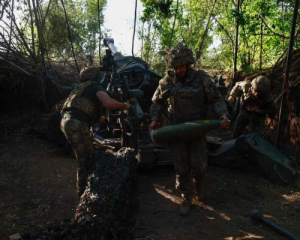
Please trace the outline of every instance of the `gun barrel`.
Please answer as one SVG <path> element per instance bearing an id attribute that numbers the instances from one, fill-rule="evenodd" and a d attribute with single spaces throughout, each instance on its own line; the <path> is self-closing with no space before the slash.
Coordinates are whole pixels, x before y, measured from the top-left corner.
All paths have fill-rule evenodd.
<path id="1" fill-rule="evenodd" d="M 180 140 L 189 140 L 193 139 L 198 138 L 202 135 L 205 135 L 208 131 L 219 128 L 221 124 L 222 121 L 218 120 L 198 120 L 196 121 L 187 122 L 164 127 L 163 127 L 153 130 L 150 133 L 150 138 L 153 143 L 165 142 L 169 141 Z"/>
<path id="2" fill-rule="evenodd" d="M 104 38 L 103 43 L 104 41 L 104 45 L 110 49 L 112 53 L 113 56 L 121 56 L 121 53 L 119 53 L 114 44 L 114 39 L 112 38 Z"/>

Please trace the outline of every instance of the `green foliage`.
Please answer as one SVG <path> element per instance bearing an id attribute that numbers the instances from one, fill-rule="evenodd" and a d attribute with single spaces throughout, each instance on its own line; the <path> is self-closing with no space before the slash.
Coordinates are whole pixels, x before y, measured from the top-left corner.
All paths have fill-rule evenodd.
<path id="1" fill-rule="evenodd" d="M 74 1 L 66 0 L 64 1 L 66 9 L 71 30 L 72 37 L 74 40 L 76 52 L 92 53 L 96 50 L 99 36 L 98 21 L 98 11 L 97 0 L 86 0 Z M 56 49 L 62 52 L 70 52 L 70 43 L 68 38 L 68 34 L 66 26 L 66 22 L 64 14 L 60 2 L 55 2 L 55 1 L 51 3 L 52 10 L 48 19 L 48 27 L 47 31 L 49 39 L 49 48 Z M 105 6 L 105 1 L 100 1 L 101 9 Z M 103 22 L 103 19 L 100 20 Z"/>
<path id="2" fill-rule="evenodd" d="M 171 14 L 171 8 L 170 10 L 173 1 L 171 0 L 141 0 L 145 7 L 143 14 L 142 21 L 146 21 L 150 19 L 151 19 L 152 16 L 158 16 L 161 18 L 166 18 L 170 16 Z"/>
<path id="3" fill-rule="evenodd" d="M 184 42 L 193 50 L 194 54 L 199 50 L 200 43 L 204 38 L 204 43 L 200 50 L 202 54 L 199 60 L 201 65 L 208 66 L 215 68 L 232 69 L 235 49 L 235 26 L 238 21 L 239 25 L 238 59 L 238 70 L 253 71 L 261 67 L 266 68 L 274 65 L 283 52 L 288 46 L 290 32 L 293 13 L 293 1 L 285 0 L 241 0 L 241 4 L 240 9 L 237 9 L 237 1 L 216 1 L 216 5 L 212 13 L 214 1 L 200 0 L 185 0 L 179 1 L 179 8 L 176 17 L 176 21 L 173 38 L 171 39 L 172 30 L 176 9 L 176 1 L 142 0 L 145 10 L 141 19 L 144 23 L 146 34 L 139 35 L 143 40 L 144 44 L 143 48 L 145 57 L 155 66 L 161 66 L 165 60 L 161 57 L 155 57 L 160 51 L 165 50 L 169 47 L 170 41 L 172 46 L 180 42 Z M 167 11 L 162 11 L 159 6 L 160 3 L 168 7 Z M 295 47 L 299 46 L 300 38 L 299 35 L 295 41 Z M 206 26 L 210 15 L 211 13 L 211 23 Z M 299 27 L 300 19 L 298 18 L 297 24 L 296 31 Z M 208 34 L 205 36 L 205 28 L 208 27 Z M 220 44 L 213 41 L 217 39 Z"/>
<path id="4" fill-rule="evenodd" d="M 52 1 L 48 0 L 40 1 L 38 16 L 39 16 L 38 22 L 42 27 L 42 36 L 39 35 L 37 29 L 37 23 L 34 12 L 32 0 L 20 0 L 17 8 L 22 10 L 23 14 L 20 20 L 20 26 L 26 40 L 28 38 L 28 44 L 31 50 L 39 49 L 39 43 L 43 42 L 44 46 L 43 47 L 47 56 L 58 59 L 62 58 L 67 59 L 71 54 L 71 48 L 65 15 L 63 9 L 61 0 Z M 72 0 L 64 0 L 64 3 L 71 31 L 71 35 L 75 52 L 78 57 L 82 56 L 82 60 L 86 54 L 96 55 L 93 53 L 97 50 L 100 38 L 99 33 L 98 10 L 98 0 L 80 0 L 76 1 Z M 106 0 L 100 0 L 100 12 L 102 12 L 106 4 Z M 28 51 L 21 43 L 19 47 L 22 51 Z M 41 56 L 37 50 L 37 60 L 40 61 Z M 101 18 L 100 20 L 103 24 L 103 14 L 100 13 Z M 102 23 L 102 35 L 105 30 Z"/>
<path id="5" fill-rule="evenodd" d="M 143 43 L 141 56 L 160 73 L 164 70 L 164 55 L 159 53 L 183 41 L 193 50 L 194 54 L 201 53 L 197 63 L 206 66 L 210 65 L 215 68 L 232 69 L 235 49 L 235 24 L 239 23 L 238 57 L 237 61 L 239 70 L 252 71 L 261 67 L 265 68 L 274 65 L 288 45 L 294 6 L 294 1 L 288 0 L 241 0 L 241 7 L 237 10 L 237 1 L 179 0 L 141 0 L 144 7 L 143 15 L 140 19 L 143 26 L 137 33 Z M 10 31 L 14 33 L 13 38 L 18 40 L 12 42 L 18 50 L 25 53 L 40 63 L 42 50 L 47 57 L 58 59 L 68 59 L 71 55 L 71 47 L 64 12 L 62 7 L 61 0 L 43 0 L 39 1 L 27 0 L 17 0 L 14 9 L 22 13 L 21 18 L 18 23 L 18 31 L 15 26 L 9 31 L 5 32 L 5 36 L 9 36 Z M 98 0 L 63 0 L 66 9 L 76 56 L 84 59 L 86 54 L 97 55 L 99 40 L 109 31 L 102 26 L 102 32 L 100 37 L 98 22 Z M 15 19 L 8 14 L 13 12 L 8 10 L 0 21 L 6 21 L 6 26 L 10 26 L 10 20 Z M 106 0 L 100 0 L 101 23 L 103 23 L 103 9 L 106 5 Z M 39 4 L 37 14 L 33 10 L 33 3 Z M 295 40 L 295 46 L 299 48 L 300 34 Z M 300 20 L 298 17 L 296 29 L 299 29 Z M 38 31 L 38 24 L 42 29 L 42 35 Z"/>

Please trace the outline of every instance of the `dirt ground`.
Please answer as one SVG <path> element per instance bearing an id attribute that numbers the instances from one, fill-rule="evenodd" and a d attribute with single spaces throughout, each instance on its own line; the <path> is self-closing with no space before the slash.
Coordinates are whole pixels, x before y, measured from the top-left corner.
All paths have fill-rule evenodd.
<path id="1" fill-rule="evenodd" d="M 262 224 L 254 222 L 250 217 L 250 212 L 255 209 L 259 210 L 264 216 L 277 223 L 283 228 L 300 237 L 300 190 L 292 187 L 277 185 L 262 177 L 255 166 L 250 166 L 246 169 L 234 170 L 209 165 L 208 172 L 208 198 L 206 202 L 194 204 L 191 213 L 188 217 L 182 217 L 177 214 L 180 200 L 179 195 L 174 189 L 175 181 L 175 173 L 172 167 L 155 168 L 147 170 L 139 170 L 137 187 L 135 188 L 136 208 L 134 215 L 134 239 L 146 240 L 167 239 L 183 240 L 196 239 L 287 239 Z M 66 219 L 72 219 L 78 202 L 75 187 L 76 164 L 74 155 L 63 155 L 60 148 L 28 133 L 28 123 L 15 126 L 6 126 L 1 128 L 0 135 L 0 214 L 1 221 L 0 230 L 0 239 L 8 239 L 12 235 L 17 233 L 24 234 L 30 232 L 37 232 L 49 226 L 57 224 Z"/>

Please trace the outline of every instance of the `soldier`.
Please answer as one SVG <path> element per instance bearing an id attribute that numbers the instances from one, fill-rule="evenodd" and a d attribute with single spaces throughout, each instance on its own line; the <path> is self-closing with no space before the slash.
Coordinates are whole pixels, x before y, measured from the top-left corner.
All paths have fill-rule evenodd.
<path id="1" fill-rule="evenodd" d="M 249 123 L 257 127 L 259 124 L 259 118 L 263 116 L 264 118 L 267 114 L 271 119 L 275 116 L 277 109 L 274 101 L 270 94 L 270 82 L 268 78 L 264 76 L 258 76 L 252 81 L 238 82 L 234 87 L 230 93 L 228 100 L 234 103 L 238 97 L 241 97 L 240 103 L 240 111 L 237 117 L 234 128 L 233 133 L 233 138 L 239 137 L 243 132 L 246 127 Z"/>
<path id="2" fill-rule="evenodd" d="M 93 121 L 97 113 L 100 109 L 102 105 L 107 108 L 112 109 L 118 109 L 129 110 L 131 105 L 122 103 L 110 98 L 101 85 L 96 82 L 96 77 L 98 69 L 95 67 L 84 67 L 80 73 L 80 84 L 73 89 L 62 107 L 62 112 L 61 129 L 64 134 L 70 143 L 76 156 L 77 164 L 77 191 L 80 197 L 84 192 L 86 184 L 86 179 L 88 175 L 87 163 L 89 154 L 93 152 L 93 144 L 90 129 Z"/>
<path id="3" fill-rule="evenodd" d="M 212 105 L 216 115 L 219 119 L 223 120 L 222 127 L 228 126 L 227 109 L 225 102 L 209 76 L 203 71 L 197 71 L 190 66 L 195 63 L 192 51 L 187 47 L 181 43 L 176 46 L 168 50 L 166 54 L 166 62 L 168 67 L 174 69 L 174 71 L 169 71 L 165 77 L 161 79 L 152 99 L 153 103 L 150 111 L 152 123 L 148 126 L 150 131 L 158 126 L 158 122 L 162 113 L 164 106 L 168 106 L 168 116 L 171 124 L 177 124 L 189 121 L 205 119 L 208 106 Z M 195 189 L 195 195 L 198 200 L 203 200 L 206 196 L 205 181 L 208 155 L 205 134 L 197 139 L 186 141 L 176 141 L 168 143 L 173 157 L 176 174 L 176 188 L 180 191 L 182 198 L 182 203 L 179 209 L 180 215 L 185 216 L 189 215 L 193 191 L 192 182 L 194 183 Z"/>

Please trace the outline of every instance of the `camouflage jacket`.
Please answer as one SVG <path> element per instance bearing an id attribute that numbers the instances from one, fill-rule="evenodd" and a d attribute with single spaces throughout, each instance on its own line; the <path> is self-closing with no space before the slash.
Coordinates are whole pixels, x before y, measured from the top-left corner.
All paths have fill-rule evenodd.
<path id="1" fill-rule="evenodd" d="M 92 118 L 93 118 L 96 110 L 96 103 L 87 98 L 83 97 L 82 94 L 85 90 L 87 88 L 93 84 L 94 84 L 94 82 L 88 81 L 86 82 L 81 84 L 77 86 L 75 84 L 74 88 L 66 100 L 62 108 L 63 111 L 66 111 L 74 109 L 78 109 L 82 111 L 88 115 Z"/>
<path id="2" fill-rule="evenodd" d="M 161 79 L 152 99 L 153 103 L 150 110 L 151 118 L 152 120 L 159 120 L 162 113 L 167 109 L 169 118 L 170 118 L 172 124 L 201 119 L 205 119 L 207 110 L 209 106 L 212 106 L 217 117 L 223 114 L 227 114 L 227 107 L 220 93 L 209 76 L 203 71 L 197 71 L 193 69 L 189 72 L 185 81 L 183 82 L 177 79 L 175 73 L 171 71 L 162 79 Z"/>
<path id="3" fill-rule="evenodd" d="M 241 109 L 241 113 L 247 116 L 251 113 L 247 110 L 247 106 L 257 106 L 260 110 L 259 115 L 264 115 L 268 114 L 270 117 L 274 117 L 275 114 L 277 110 L 275 103 L 271 95 L 269 93 L 267 96 L 261 97 L 255 97 L 252 93 L 251 85 L 251 81 L 243 81 L 241 82 L 237 82 L 235 86 L 233 88 L 230 93 L 230 96 L 234 97 L 236 99 L 240 97 L 241 97 L 240 102 Z"/>

